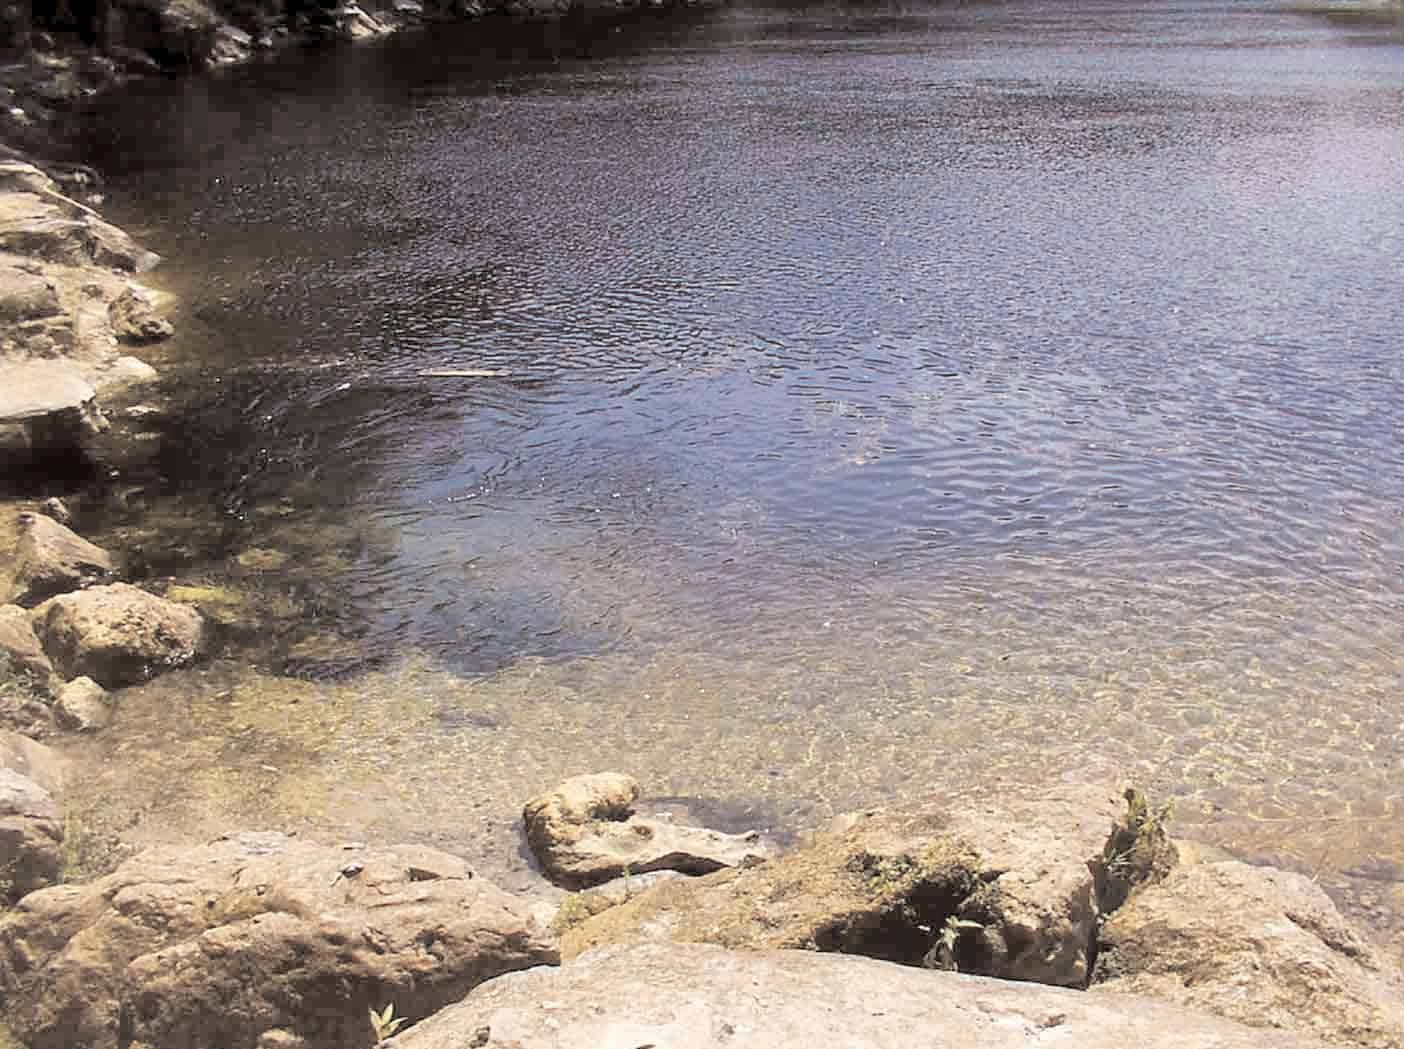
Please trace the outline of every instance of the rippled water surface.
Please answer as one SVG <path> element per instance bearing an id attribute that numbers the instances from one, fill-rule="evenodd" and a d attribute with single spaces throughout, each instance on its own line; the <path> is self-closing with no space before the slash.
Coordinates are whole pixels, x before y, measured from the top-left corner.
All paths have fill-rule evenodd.
<path id="1" fill-rule="evenodd" d="M 1184 831 L 1315 873 L 1380 924 L 1404 923 L 1404 744 L 1401 727 L 1404 310 L 1404 45 L 1396 32 L 1284 13 L 1258 3 L 1014 3 L 962 6 L 747 7 L 534 27 L 469 24 L 148 89 L 94 119 L 93 151 L 114 175 L 110 209 L 171 259 L 163 279 L 184 303 L 167 370 L 180 410 L 133 502 L 147 521 L 185 521 L 146 546 L 150 571 L 250 588 L 261 613 L 284 601 L 291 621 L 254 644 L 268 675 L 222 663 L 130 694 L 100 786 L 141 814 L 198 827 L 235 818 L 436 839 L 522 873 L 511 826 L 520 801 L 562 774 L 616 765 L 641 775 L 650 793 L 708 798 L 734 816 L 797 829 L 844 808 L 963 782 L 1026 780 L 1103 757 L 1124 763 L 1178 803 Z M 142 771 L 156 764 L 190 785 L 174 802 Z"/>

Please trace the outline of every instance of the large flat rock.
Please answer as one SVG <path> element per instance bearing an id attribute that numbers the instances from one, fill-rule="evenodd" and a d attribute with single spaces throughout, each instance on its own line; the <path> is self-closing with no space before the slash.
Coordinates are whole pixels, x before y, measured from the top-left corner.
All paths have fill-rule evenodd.
<path id="1" fill-rule="evenodd" d="M 416 1021 L 461 998 L 477 984 L 506 972 L 558 961 L 556 941 L 533 920 L 527 906 L 476 875 L 459 858 L 418 846 L 337 848 L 270 833 L 231 835 L 199 848 L 150 850 L 126 862 L 115 872 L 88 885 L 64 885 L 29 894 L 0 919 L 0 985 L 8 1027 L 30 1049 L 257 1049 L 268 1037 L 305 1049 L 366 1049 L 375 1041 L 367 1012 L 393 1003 L 396 1014 Z"/>
<path id="2" fill-rule="evenodd" d="M 76 367 L 57 361 L 27 361 L 16 363 L 0 363 L 0 422 L 22 422 L 57 413 L 77 411 L 94 400 L 97 392 Z"/>
<path id="3" fill-rule="evenodd" d="M 864 958 L 786 951 L 747 954 L 711 946 L 654 944 L 613 946 L 588 953 L 557 969 L 538 969 L 501 977 L 478 988 L 464 1000 L 394 1039 L 394 1049 L 817 1049 L 1054 1049 L 1305 1049 L 1319 1044 L 1255 1030 L 1174 1006 L 1132 996 L 1094 996 L 1075 991 L 906 968 Z"/>

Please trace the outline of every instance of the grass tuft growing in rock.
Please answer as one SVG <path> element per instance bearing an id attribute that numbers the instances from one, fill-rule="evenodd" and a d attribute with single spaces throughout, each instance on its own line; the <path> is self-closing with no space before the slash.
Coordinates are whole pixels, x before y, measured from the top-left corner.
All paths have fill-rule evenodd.
<path id="1" fill-rule="evenodd" d="M 1162 880 L 1178 862 L 1178 852 L 1166 829 L 1173 815 L 1173 801 L 1153 806 L 1143 791 L 1132 787 L 1125 790 L 1126 811 L 1109 838 L 1103 856 L 1103 864 L 1105 875 L 1101 902 L 1104 913 L 1110 913 L 1122 905 L 1137 886 Z"/>

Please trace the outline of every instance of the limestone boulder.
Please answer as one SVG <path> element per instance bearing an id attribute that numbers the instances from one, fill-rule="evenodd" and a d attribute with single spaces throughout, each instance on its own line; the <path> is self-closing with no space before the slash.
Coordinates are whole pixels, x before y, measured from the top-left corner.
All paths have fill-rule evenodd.
<path id="1" fill-rule="evenodd" d="M 24 513 L 19 518 L 20 535 L 15 554 L 11 585 L 13 602 L 29 608 L 53 596 L 86 587 L 109 578 L 115 571 L 115 561 L 107 551 L 84 539 L 65 525 L 42 513 Z"/>
<path id="2" fill-rule="evenodd" d="M 0 609 L 0 658 L 7 662 L 11 673 L 19 672 L 35 683 L 43 683 L 53 672 L 53 667 L 34 632 L 29 611 L 16 605 L 2 605 Z"/>
<path id="3" fill-rule="evenodd" d="M 1320 1049 L 1319 1044 L 1284 1034 L 1264 1042 L 1262 1032 L 1167 1004 L 1134 997 L 1092 996 L 1067 989 L 1019 985 L 957 974 L 896 967 L 865 958 L 786 951 L 742 954 L 714 946 L 655 944 L 617 946 L 593 951 L 558 968 L 540 968 L 501 977 L 474 990 L 466 999 L 402 1033 L 390 1043 L 396 1049 L 809 1049 L 819 1046 L 867 1049 L 1026 1049 L 1060 1046 L 1084 1049 Z"/>
<path id="4" fill-rule="evenodd" d="M 141 1044 L 164 1049 L 250 1049 L 263 1044 L 294 1044 L 309 1049 L 362 1049 L 375 1041 L 367 1012 L 393 1002 L 396 1014 L 416 1021 L 459 999 L 481 982 L 509 971 L 558 962 L 557 944 L 530 917 L 524 905 L 477 876 L 458 858 L 422 847 L 333 848 L 272 833 L 229 836 L 195 849 L 159 849 L 143 853 L 92 884 L 62 886 L 31 894 L 0 919 L 0 979 L 10 1030 L 31 1049 L 116 1049 Z"/>
<path id="5" fill-rule="evenodd" d="M 987 796 L 941 798 L 850 817 L 794 850 L 768 862 L 664 884 L 581 923 L 564 934 L 563 946 L 568 957 L 594 946 L 642 939 L 703 942 L 744 949 L 793 948 L 862 955 L 913 965 L 1058 985 L 1084 986 L 1089 978 L 1097 927 L 1119 889 L 1128 806 L 1115 789 L 1060 782 L 1034 798 Z"/>
<path id="6" fill-rule="evenodd" d="M 11 902 L 30 892 L 56 883 L 61 875 L 63 856 L 62 848 L 63 834 L 62 814 L 52 796 L 28 778 L 10 769 L 0 768 L 0 899 Z"/>
<path id="7" fill-rule="evenodd" d="M 136 344 L 144 344 L 164 340 L 175 332 L 170 322 L 159 314 L 154 299 L 149 291 L 132 284 L 108 305 L 109 319 L 114 333 L 120 341 Z"/>
<path id="8" fill-rule="evenodd" d="M 142 272 L 157 264 L 159 257 L 141 247 L 127 234 L 106 222 L 90 208 L 64 195 L 53 181 L 32 165 L 14 160 L 0 161 L 0 185 L 10 185 L 11 192 L 0 194 L 0 251 L 72 266 L 96 265 L 131 272 Z"/>
<path id="9" fill-rule="evenodd" d="M 34 609 L 31 620 L 48 656 L 64 678 L 86 676 L 108 689 L 139 683 L 161 672 L 191 663 L 201 651 L 205 633 L 204 620 L 196 609 L 162 599 L 131 585 L 116 583 L 53 598 Z"/>
<path id="10" fill-rule="evenodd" d="M 28 268 L 11 265 L 0 265 L 0 321 L 12 323 L 50 317 L 61 311 L 56 289 L 52 281 Z"/>
<path id="11" fill-rule="evenodd" d="M 0 898 L 9 903 L 25 894 L 56 883 L 61 875 L 63 860 L 63 818 L 56 796 L 61 789 L 64 774 L 62 760 L 49 748 L 11 733 L 0 733 Z"/>
<path id="12" fill-rule="evenodd" d="M 80 677 L 63 685 L 58 691 L 54 701 L 54 714 L 59 726 L 70 731 L 85 732 L 95 732 L 106 726 L 111 720 L 112 703 L 109 693 L 89 677 Z"/>
<path id="13" fill-rule="evenodd" d="M 71 774 L 70 763 L 54 749 L 18 733 L 10 731 L 0 731 L 0 767 L 12 770 L 36 783 L 41 789 L 57 799 L 62 797 L 64 786 Z"/>
<path id="14" fill-rule="evenodd" d="M 1151 995 L 1272 1031 L 1302 1031 L 1334 1046 L 1397 1049 L 1404 1045 L 1404 974 L 1356 931 L 1315 883 L 1299 874 L 1232 861 L 1180 866 L 1161 883 L 1143 889 L 1108 922 L 1102 933 L 1095 991 Z"/>
<path id="15" fill-rule="evenodd" d="M 635 810 L 640 791 L 638 783 L 626 774 L 610 772 L 574 777 L 526 803 L 523 814 L 528 842 L 548 876 L 559 883 L 573 887 L 596 885 L 633 873 L 670 869 L 692 874 L 703 874 L 761 859 L 771 851 L 757 832 L 733 835 L 641 816 Z"/>
<path id="16" fill-rule="evenodd" d="M 96 392 L 75 368 L 58 361 L 33 361 L 18 363 L 0 363 L 0 463 L 26 461 L 42 456 L 85 455 L 92 438 L 108 430 L 108 421 L 96 403 Z"/>

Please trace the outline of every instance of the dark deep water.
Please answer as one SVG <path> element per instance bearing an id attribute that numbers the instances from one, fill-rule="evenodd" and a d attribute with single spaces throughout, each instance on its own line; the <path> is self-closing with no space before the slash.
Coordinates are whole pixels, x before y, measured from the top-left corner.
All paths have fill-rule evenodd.
<path id="1" fill-rule="evenodd" d="M 211 539 L 152 553 L 152 572 L 220 574 L 241 550 L 284 550 L 326 590 L 317 611 L 334 635 L 417 666 L 331 688 L 349 711 L 403 703 L 357 725 L 364 748 L 322 740 L 305 763 L 348 773 L 393 734 L 396 759 L 376 766 L 405 806 L 386 821 L 442 829 L 415 776 L 431 767 L 434 794 L 468 805 L 489 765 L 518 803 L 544 779 L 613 762 L 643 773 L 660 792 L 748 798 L 794 820 L 947 782 L 1018 777 L 1104 755 L 1138 768 L 1206 838 L 1319 873 L 1382 924 L 1403 914 L 1401 655 L 1404 650 L 1404 387 L 1404 47 L 1397 34 L 1285 13 L 1261 3 L 752 6 L 546 26 L 460 25 L 328 53 L 294 55 L 202 80 L 152 84 L 93 115 L 91 156 L 113 176 L 108 211 L 171 259 L 163 280 L 185 303 L 167 372 L 182 408 L 136 501 L 145 514 L 190 520 Z"/>

